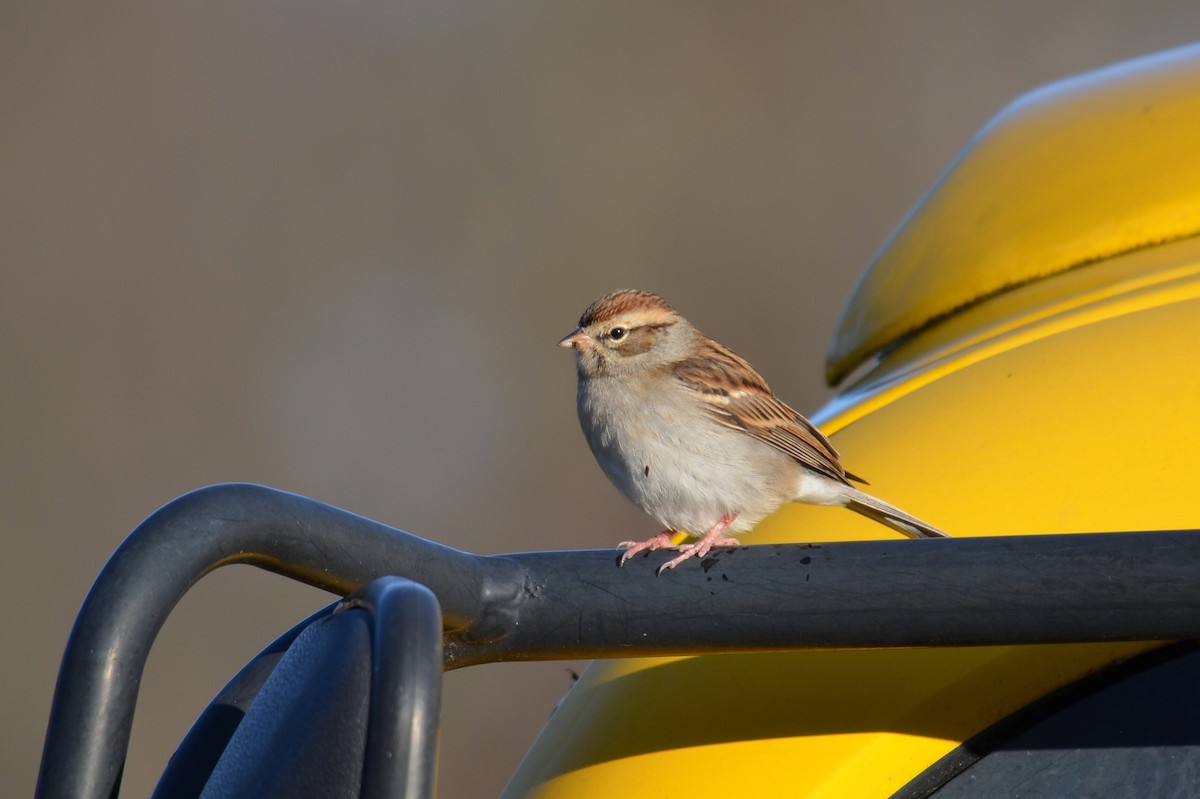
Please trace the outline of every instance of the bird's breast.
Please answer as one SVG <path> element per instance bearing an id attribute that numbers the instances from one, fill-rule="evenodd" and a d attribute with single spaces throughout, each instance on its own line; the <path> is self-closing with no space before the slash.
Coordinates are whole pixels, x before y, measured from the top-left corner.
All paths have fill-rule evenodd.
<path id="1" fill-rule="evenodd" d="M 703 532 L 726 514 L 739 516 L 734 532 L 750 526 L 788 499 L 795 466 L 764 444 L 743 433 L 720 426 L 707 417 L 697 400 L 683 392 L 630 392 L 599 378 L 580 382 L 578 408 L 581 425 L 597 462 L 616 487 L 631 501 L 672 529 Z"/>

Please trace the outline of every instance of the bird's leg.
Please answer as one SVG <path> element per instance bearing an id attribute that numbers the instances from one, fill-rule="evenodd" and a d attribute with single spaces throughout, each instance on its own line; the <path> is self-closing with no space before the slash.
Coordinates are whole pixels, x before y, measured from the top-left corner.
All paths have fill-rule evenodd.
<path id="1" fill-rule="evenodd" d="M 621 542 L 618 546 L 626 550 L 621 556 L 617 566 L 622 566 L 629 559 L 636 554 L 643 551 L 651 551 L 672 546 L 672 538 L 676 531 L 670 530 L 665 530 L 655 536 L 642 542 L 628 541 Z"/>
<path id="2" fill-rule="evenodd" d="M 739 545 L 738 539 L 723 534 L 733 522 L 737 514 L 723 516 L 721 520 L 711 528 L 695 543 L 681 546 L 677 548 L 681 554 L 659 567 L 656 574 L 661 575 L 665 570 L 673 569 L 682 562 L 693 557 L 704 557 L 714 547 Z"/>

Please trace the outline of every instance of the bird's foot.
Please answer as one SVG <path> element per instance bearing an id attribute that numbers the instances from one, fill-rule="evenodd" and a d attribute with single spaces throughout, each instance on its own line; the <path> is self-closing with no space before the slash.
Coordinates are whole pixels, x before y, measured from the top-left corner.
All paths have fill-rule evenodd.
<path id="1" fill-rule="evenodd" d="M 713 547 L 734 546 L 740 545 L 737 539 L 723 534 L 736 518 L 736 514 L 732 516 L 727 515 L 709 530 L 695 543 L 677 547 L 680 555 L 665 563 L 656 571 L 656 575 L 660 575 L 665 571 L 673 569 L 681 563 L 693 557 L 704 558 Z"/>
<path id="2" fill-rule="evenodd" d="M 672 538 L 676 532 L 672 530 L 666 530 L 653 537 L 642 542 L 630 541 L 621 542 L 618 547 L 625 549 L 618 562 L 618 566 L 623 566 L 625 562 L 635 555 L 640 552 L 672 547 Z"/>
<path id="3" fill-rule="evenodd" d="M 681 554 L 659 567 L 655 574 L 660 575 L 665 571 L 673 569 L 681 563 L 693 557 L 704 558 L 713 547 L 728 547 L 741 545 L 737 538 L 722 536 L 706 544 L 704 538 L 692 544 L 676 547 Z"/>

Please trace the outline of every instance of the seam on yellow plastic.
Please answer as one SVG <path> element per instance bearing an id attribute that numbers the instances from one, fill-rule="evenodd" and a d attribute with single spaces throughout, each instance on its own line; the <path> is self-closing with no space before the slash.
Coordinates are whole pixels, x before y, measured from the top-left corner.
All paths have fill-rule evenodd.
<path id="1" fill-rule="evenodd" d="M 1012 281 L 992 290 L 981 293 L 927 318 L 893 335 L 888 343 L 877 352 L 882 357 L 905 345 L 933 327 L 951 318 L 970 311 L 984 303 L 1028 286 L 1115 259 L 1200 237 L 1200 228 L 1190 231 L 1146 241 L 1104 254 L 1098 254 L 1070 264 L 1048 268 L 1044 271 L 1020 280 Z M 827 364 L 826 379 L 829 385 L 836 386 L 871 357 L 873 353 L 866 346 L 839 360 L 839 365 Z"/>
<path id="2" fill-rule="evenodd" d="M 1098 297 L 1111 291 L 1112 287 L 1102 287 L 1035 310 L 959 341 L 895 374 L 881 383 L 838 396 L 819 412 L 814 419 L 826 432 L 831 433 L 849 426 L 873 411 L 948 375 L 986 359 L 1043 338 L 1126 314 L 1200 298 L 1200 263 L 1183 266 L 1130 279 L 1121 295 Z"/>

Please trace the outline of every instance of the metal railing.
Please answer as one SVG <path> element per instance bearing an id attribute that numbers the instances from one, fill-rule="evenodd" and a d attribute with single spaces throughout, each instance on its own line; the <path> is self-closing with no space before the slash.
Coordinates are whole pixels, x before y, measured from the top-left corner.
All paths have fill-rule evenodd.
<path id="1" fill-rule="evenodd" d="M 41 799 L 106 799 L 116 793 L 127 749 L 138 685 L 153 640 L 176 602 L 205 574 L 228 563 L 248 563 L 345 596 L 385 575 L 404 577 L 429 588 L 441 605 L 445 669 L 501 661 L 861 648 L 1025 644 L 1200 638 L 1200 534 L 1178 531 L 748 546 L 719 550 L 657 578 L 654 572 L 667 553 L 638 557 L 618 569 L 616 550 L 473 556 L 310 499 L 256 485 L 230 484 L 200 489 L 168 503 L 135 529 L 106 564 L 82 606 L 64 655 L 51 712 L 37 793 Z"/>

